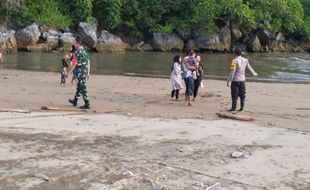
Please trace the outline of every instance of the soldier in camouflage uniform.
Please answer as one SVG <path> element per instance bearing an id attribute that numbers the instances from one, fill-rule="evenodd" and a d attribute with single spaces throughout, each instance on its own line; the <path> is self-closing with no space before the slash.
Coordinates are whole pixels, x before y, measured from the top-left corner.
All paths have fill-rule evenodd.
<path id="1" fill-rule="evenodd" d="M 75 73 L 77 81 L 77 87 L 74 99 L 69 99 L 69 101 L 73 106 L 77 106 L 77 101 L 81 94 L 85 104 L 79 108 L 84 109 L 90 109 L 89 96 L 88 98 L 87 89 L 87 80 L 89 79 L 90 63 L 90 59 L 89 55 L 86 51 L 81 45 L 82 43 L 80 39 L 76 39 L 76 46 L 75 44 L 76 49 L 72 62 L 72 66 L 70 70 L 68 71 L 72 71 Z"/>

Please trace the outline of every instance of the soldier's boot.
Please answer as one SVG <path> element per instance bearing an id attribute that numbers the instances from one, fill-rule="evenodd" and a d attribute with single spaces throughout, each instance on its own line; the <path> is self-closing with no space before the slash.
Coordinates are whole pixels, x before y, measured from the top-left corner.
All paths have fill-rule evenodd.
<path id="1" fill-rule="evenodd" d="M 81 109 L 90 109 L 91 108 L 89 102 L 90 101 L 85 101 L 85 104 L 84 105 L 79 107 Z"/>
<path id="2" fill-rule="evenodd" d="M 78 97 L 77 99 L 76 97 L 73 99 L 69 99 L 69 104 L 70 102 L 73 106 L 77 106 Z"/>

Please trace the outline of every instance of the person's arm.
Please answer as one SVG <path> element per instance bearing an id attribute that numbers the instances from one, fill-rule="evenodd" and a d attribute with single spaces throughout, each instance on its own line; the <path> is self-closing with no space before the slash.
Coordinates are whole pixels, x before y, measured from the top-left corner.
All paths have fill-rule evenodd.
<path id="1" fill-rule="evenodd" d="M 255 71 L 251 66 L 249 63 L 248 61 L 247 66 L 248 69 L 254 77 L 257 77 L 258 75 Z"/>
<path id="2" fill-rule="evenodd" d="M 0 54 L 0 65 L 3 64 L 3 57 L 1 53 Z"/>
<path id="3" fill-rule="evenodd" d="M 234 61 L 236 60 L 232 60 L 230 67 L 230 71 L 229 75 L 227 79 L 227 86 L 230 87 L 232 81 L 233 81 L 235 74 L 237 66 L 236 62 Z"/>

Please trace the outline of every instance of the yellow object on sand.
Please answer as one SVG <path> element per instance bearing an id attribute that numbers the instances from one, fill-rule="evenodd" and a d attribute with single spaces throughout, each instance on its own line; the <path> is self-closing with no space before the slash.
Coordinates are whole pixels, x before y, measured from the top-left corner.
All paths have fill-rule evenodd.
<path id="1" fill-rule="evenodd" d="M 80 109 L 76 109 L 61 107 L 53 107 L 47 106 L 43 106 L 42 105 L 41 110 L 50 111 L 62 111 L 77 112 L 87 112 L 87 110 Z"/>

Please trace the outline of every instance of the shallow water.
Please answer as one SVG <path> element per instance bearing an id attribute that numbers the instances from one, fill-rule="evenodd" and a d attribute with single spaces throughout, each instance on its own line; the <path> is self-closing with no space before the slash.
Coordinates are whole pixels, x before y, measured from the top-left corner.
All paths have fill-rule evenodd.
<path id="1" fill-rule="evenodd" d="M 123 75 L 145 76 L 152 77 L 161 77 L 168 78 L 170 74 L 170 70 L 173 56 L 177 53 L 147 52 L 128 52 L 124 53 L 106 53 L 102 54 L 96 53 L 91 53 L 92 67 L 92 74 Z M 284 82 L 297 83 L 310 83 L 310 53 L 261 53 L 259 54 L 250 54 L 246 55 L 252 66 L 259 74 L 258 81 Z M 20 52 L 13 55 L 6 55 L 4 58 L 5 64 L 1 66 L 2 68 L 24 70 L 42 71 L 51 72 L 60 72 L 60 60 L 64 54 L 62 53 L 32 53 Z M 202 63 L 205 68 L 205 77 L 214 78 L 225 79 L 229 71 L 229 64 L 234 55 L 230 54 L 202 54 Z M 251 79 L 251 77 L 248 73 L 249 79 Z"/>

